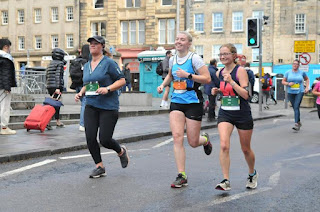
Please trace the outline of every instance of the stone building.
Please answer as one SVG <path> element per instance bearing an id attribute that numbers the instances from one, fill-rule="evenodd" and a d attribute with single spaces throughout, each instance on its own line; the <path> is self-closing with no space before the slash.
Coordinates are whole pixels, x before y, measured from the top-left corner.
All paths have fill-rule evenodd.
<path id="1" fill-rule="evenodd" d="M 191 11 L 189 28 L 194 29 L 199 35 L 194 42 L 195 48 L 198 54 L 203 55 L 206 62 L 209 62 L 211 58 L 218 58 L 219 48 L 223 43 L 232 43 L 236 45 L 238 52 L 245 55 L 248 61 L 253 62 L 257 61 L 259 50 L 247 47 L 246 32 L 246 19 L 250 17 L 260 17 L 267 16 L 268 20 L 264 21 L 268 24 L 263 26 L 262 35 L 263 46 L 262 53 L 263 61 L 267 67 L 276 64 L 290 64 L 295 59 L 299 58 L 299 53 L 294 53 L 294 41 L 299 40 L 315 40 L 315 52 L 308 52 L 311 56 L 311 63 L 316 64 L 320 63 L 320 42 L 319 38 L 320 30 L 320 16 L 319 18 L 320 1 L 316 0 L 214 0 L 195 0 L 191 2 Z"/>
<path id="2" fill-rule="evenodd" d="M 69 54 L 75 54 L 79 47 L 79 1 L 75 0 L 58 0 L 54 1 L 36 0 L 0 0 L 0 38 L 8 38 L 12 43 L 12 54 L 15 60 L 15 66 L 18 71 L 22 65 L 28 65 L 32 67 L 37 66 L 42 66 L 46 67 L 48 61 L 43 60 L 43 56 L 51 56 L 52 49 L 57 47 L 63 49 Z"/>

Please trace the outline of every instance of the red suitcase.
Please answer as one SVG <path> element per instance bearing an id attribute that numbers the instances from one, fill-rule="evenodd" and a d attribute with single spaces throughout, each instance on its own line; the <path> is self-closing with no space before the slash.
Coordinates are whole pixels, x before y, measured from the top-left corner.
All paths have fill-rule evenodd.
<path id="1" fill-rule="evenodd" d="M 47 125 L 48 124 L 55 113 L 55 108 L 49 105 L 35 105 L 35 106 L 31 111 L 29 115 L 26 119 L 24 123 L 24 127 L 29 131 L 30 129 L 34 129 L 39 130 L 43 133 Z"/>

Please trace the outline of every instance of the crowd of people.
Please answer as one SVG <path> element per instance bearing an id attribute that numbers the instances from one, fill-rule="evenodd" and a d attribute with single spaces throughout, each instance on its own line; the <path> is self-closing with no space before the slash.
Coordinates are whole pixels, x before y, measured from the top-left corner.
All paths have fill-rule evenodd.
<path id="1" fill-rule="evenodd" d="M 219 50 L 219 58 L 223 66 L 218 70 L 216 58 L 211 60 L 207 67 L 202 58 L 190 50 L 193 38 L 190 33 L 181 30 L 175 38 L 175 56 L 170 50 L 166 52 L 166 56 L 162 63 L 163 72 L 162 77 L 163 81 L 157 88 L 158 93 L 163 93 L 162 101 L 160 106 L 170 109 L 169 118 L 170 127 L 173 138 L 173 149 L 177 171 L 177 176 L 171 184 L 171 188 L 180 188 L 188 185 L 188 178 L 186 170 L 186 153 L 184 145 L 184 134 L 186 128 L 187 142 L 193 149 L 202 146 L 205 154 L 210 155 L 212 151 L 212 146 L 209 134 L 201 131 L 205 100 L 199 87 L 204 84 L 204 92 L 208 98 L 208 123 L 216 119 L 220 140 L 220 152 L 219 156 L 222 173 L 222 181 L 218 182 L 215 188 L 219 190 L 227 191 L 231 189 L 230 170 L 230 146 L 232 133 L 235 127 L 239 136 L 239 141 L 248 169 L 248 175 L 244 186 L 249 189 L 257 188 L 258 181 L 258 173 L 255 166 L 255 155 L 251 147 L 254 124 L 249 101 L 253 92 L 254 76 L 249 63 L 239 64 L 236 47 L 232 44 L 228 43 L 221 46 Z M 79 55 L 71 64 L 70 73 L 72 81 L 71 88 L 76 90 L 75 101 L 81 101 L 79 130 L 84 131 L 89 151 L 96 166 L 90 174 L 89 178 L 98 178 L 106 175 L 105 165 L 102 160 L 99 143 L 104 147 L 115 151 L 119 157 L 122 168 L 126 168 L 130 162 L 127 148 L 114 139 L 113 135 L 119 116 L 119 90 L 126 91 L 131 91 L 131 84 L 130 63 L 125 63 L 122 72 L 118 65 L 105 50 L 105 39 L 100 36 L 94 36 L 87 39 L 88 44 L 84 45 L 79 51 Z M 12 57 L 10 53 L 11 42 L 7 39 L 0 39 L 0 70 L 1 134 L 15 134 L 16 132 L 8 127 L 10 114 L 11 88 L 16 86 L 15 71 Z M 285 73 L 282 83 L 288 90 L 288 98 L 293 107 L 295 124 L 292 129 L 298 132 L 302 126 L 300 118 L 300 106 L 303 95 L 309 91 L 309 79 L 304 71 L 299 70 L 299 60 L 294 60 L 292 66 L 292 70 Z M 59 100 L 64 88 L 63 71 L 65 52 L 58 48 L 52 50 L 52 61 L 46 70 L 48 94 Z M 272 79 L 268 73 L 264 77 L 260 77 L 265 104 L 268 109 L 268 98 L 273 98 L 272 91 Z M 312 93 L 318 97 L 316 101 L 320 120 L 320 80 L 313 88 Z M 60 107 L 55 107 L 55 118 L 57 127 L 65 127 L 60 120 Z M 221 103 L 216 117 L 217 95 L 221 96 Z M 169 104 L 169 94 L 171 86 L 173 88 Z M 52 128 L 49 124 L 46 129 L 51 130 Z"/>

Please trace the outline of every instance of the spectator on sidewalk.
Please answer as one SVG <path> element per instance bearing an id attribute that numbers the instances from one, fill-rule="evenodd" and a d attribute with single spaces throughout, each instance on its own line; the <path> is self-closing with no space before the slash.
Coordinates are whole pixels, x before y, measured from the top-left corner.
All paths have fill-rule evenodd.
<path id="1" fill-rule="evenodd" d="M 250 97 L 248 98 L 252 97 L 254 91 L 255 77 L 254 73 L 250 68 L 250 63 L 248 62 L 246 62 L 244 66 L 244 67 L 247 72 L 249 80 L 249 90 L 250 88 L 249 93 Z"/>
<path id="2" fill-rule="evenodd" d="M 230 170 L 230 142 L 232 133 L 235 126 L 237 130 L 242 151 L 248 166 L 248 176 L 246 186 L 249 189 L 253 189 L 257 187 L 258 172 L 255 169 L 255 155 L 251 147 L 251 141 L 254 123 L 253 122 L 250 104 L 248 103 L 249 95 L 248 89 L 249 81 L 247 71 L 242 67 L 236 64 L 237 50 L 233 44 L 228 43 L 221 46 L 219 56 L 224 68 L 217 72 L 217 76 L 220 82 L 220 90 L 223 96 L 221 101 L 221 105 L 218 116 L 218 129 L 220 137 L 220 163 L 224 179 L 216 185 L 216 189 L 226 191 L 231 189 L 229 174 Z M 218 92 L 217 87 L 212 89 L 213 95 Z"/>
<path id="3" fill-rule="evenodd" d="M 8 126 L 10 118 L 11 97 L 11 88 L 13 87 L 17 87 L 15 73 L 15 69 L 13 61 L 13 58 L 10 53 L 11 45 L 11 44 L 10 40 L 6 39 L 0 39 L 0 91 L 1 121 L 1 127 L 0 134 L 3 135 L 9 135 L 16 134 L 16 130 L 11 130 Z"/>
<path id="4" fill-rule="evenodd" d="M 124 66 L 124 67 L 122 71 L 123 75 L 125 76 L 125 80 L 126 84 L 122 87 L 122 91 L 125 92 L 128 87 L 128 91 L 131 91 L 131 79 L 130 64 L 128 63 L 127 62 Z"/>
<path id="5" fill-rule="evenodd" d="M 213 122 L 211 121 L 215 120 L 216 114 L 215 115 L 216 99 L 217 95 L 212 95 L 212 91 L 211 93 L 212 88 L 217 88 L 219 85 L 219 80 L 216 75 L 217 70 L 218 71 L 217 67 L 217 63 L 216 59 L 212 59 L 211 61 L 210 59 L 210 63 L 208 67 L 209 73 L 210 73 L 211 81 L 209 84 L 204 84 L 204 88 L 205 92 L 208 96 L 209 103 L 208 108 L 208 116 L 207 121 L 209 122 Z"/>
<path id="6" fill-rule="evenodd" d="M 172 188 L 180 188 L 188 185 L 187 181 L 187 176 L 185 170 L 186 154 L 184 146 L 184 131 L 186 127 L 187 138 L 189 145 L 194 148 L 201 146 L 203 146 L 206 155 L 210 155 L 212 151 L 212 146 L 207 133 L 200 134 L 201 124 L 203 113 L 203 99 L 201 91 L 198 89 L 201 83 L 210 83 L 210 75 L 208 70 L 201 57 L 191 52 L 189 49 L 192 44 L 192 36 L 187 31 L 182 31 L 177 34 L 175 41 L 175 45 L 177 54 L 169 59 L 169 70 L 168 74 L 162 83 L 157 89 L 159 93 L 163 92 L 165 87 L 169 85 L 173 80 L 173 88 L 174 88 L 171 99 L 170 112 L 170 125 L 173 137 L 175 159 L 178 171 L 178 175 L 175 180 L 171 185 Z"/>
<path id="7" fill-rule="evenodd" d="M 298 69 L 300 64 L 299 60 L 294 60 L 292 66 L 292 70 L 287 71 L 284 76 L 282 80 L 282 84 L 288 87 L 288 98 L 291 103 L 292 106 L 294 111 L 295 123 L 292 129 L 296 131 L 299 131 L 302 125 L 300 119 L 300 106 L 304 93 L 307 93 L 309 90 L 309 79 L 305 72 Z M 306 82 L 306 88 L 304 88 L 304 82 Z"/>
<path id="8" fill-rule="evenodd" d="M 129 161 L 127 150 L 125 146 L 120 146 L 118 142 L 112 138 L 119 114 L 119 96 L 117 90 L 125 85 L 125 79 L 117 63 L 108 57 L 103 55 L 103 50 L 105 47 L 105 41 L 103 37 L 99 36 L 93 36 L 88 39 L 91 57 L 85 65 L 83 72 L 83 81 L 86 86 L 83 87 L 80 92 L 75 95 L 75 100 L 78 101 L 84 95 L 86 95 L 86 107 L 84 117 L 85 131 L 88 148 L 91 155 L 96 165 L 95 168 L 89 176 L 91 178 L 97 178 L 105 175 L 105 167 L 102 161 L 99 144 L 97 140 L 97 135 L 99 131 L 98 137 L 101 145 L 106 148 L 114 150 L 119 156 L 122 168 L 126 168 Z"/>
<path id="9" fill-rule="evenodd" d="M 164 80 L 168 74 L 169 70 L 169 60 L 172 55 L 172 53 L 169 49 L 166 53 L 166 57 L 165 58 L 162 62 L 163 73 L 162 76 L 162 80 Z M 169 108 L 168 98 L 170 90 L 170 83 L 169 85 L 165 87 L 165 90 L 163 94 L 162 100 L 160 106 L 161 107 L 163 107 L 167 109 Z"/>
<path id="10" fill-rule="evenodd" d="M 47 83 L 46 84 L 49 95 L 55 97 L 59 95 L 60 95 L 60 99 L 64 86 L 64 78 L 63 80 L 64 72 L 64 64 L 65 66 L 66 62 L 64 59 L 65 53 L 62 49 L 56 48 L 52 50 L 52 59 L 53 59 L 50 63 L 46 71 L 46 79 Z M 56 126 L 57 128 L 61 128 L 65 126 L 64 125 L 60 120 L 60 107 L 55 107 L 56 113 L 55 112 Z M 48 131 L 52 129 L 50 123 L 47 127 Z"/>
<path id="11" fill-rule="evenodd" d="M 318 81 L 315 85 L 312 91 L 313 94 L 317 96 L 316 102 L 317 106 L 319 120 L 320 118 L 320 81 Z"/>
<path id="12" fill-rule="evenodd" d="M 268 100 L 270 97 L 270 91 L 272 84 L 272 80 L 269 73 L 266 73 L 264 77 L 259 80 L 262 82 L 262 90 L 263 96 L 264 98 L 265 97 L 265 102 L 263 101 L 265 104 L 264 109 L 269 109 L 269 104 Z M 264 99 L 263 97 L 262 99 L 262 100 Z"/>
<path id="13" fill-rule="evenodd" d="M 79 56 L 75 59 L 71 61 L 70 68 L 70 75 L 72 82 L 71 86 L 70 87 L 71 89 L 75 89 L 77 93 L 79 93 L 83 86 L 83 79 L 82 81 L 83 75 L 83 69 L 84 65 L 89 59 L 89 45 L 85 43 L 79 51 Z M 81 104 L 79 130 L 81 131 L 85 131 L 84 122 L 84 112 L 85 108 L 86 98 L 84 95 L 80 100 L 81 100 Z"/>

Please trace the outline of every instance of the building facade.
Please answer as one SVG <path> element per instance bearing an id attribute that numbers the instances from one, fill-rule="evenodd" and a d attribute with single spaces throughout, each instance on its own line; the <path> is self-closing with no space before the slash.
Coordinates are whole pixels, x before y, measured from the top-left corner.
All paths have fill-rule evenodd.
<path id="1" fill-rule="evenodd" d="M 320 1 L 316 0 L 193 0 L 191 4 L 190 24 L 188 28 L 194 29 L 198 35 L 194 42 L 196 52 L 204 56 L 204 60 L 208 62 L 213 58 L 219 59 L 218 55 L 220 46 L 225 43 L 233 43 L 237 47 L 238 53 L 244 54 L 249 62 L 258 62 L 259 49 L 247 47 L 246 30 L 246 19 L 252 17 L 257 17 L 261 18 L 265 15 L 268 19 L 264 23 L 262 30 L 262 40 L 263 44 L 262 53 L 262 61 L 269 66 L 283 64 L 291 64 L 294 59 L 298 59 L 301 53 L 294 52 L 295 41 L 310 40 L 315 41 L 315 52 L 309 52 L 311 59 L 310 63 L 316 64 L 320 64 L 320 42 L 319 38 L 320 32 L 320 20 L 319 11 Z"/>
<path id="2" fill-rule="evenodd" d="M 57 48 L 61 48 L 69 54 L 75 54 L 79 47 L 79 1 L 75 0 L 58 0 L 54 1 L 42 0 L 0 0 L 0 38 L 8 38 L 12 43 L 12 54 L 15 60 L 15 66 L 18 71 L 23 66 L 28 64 L 30 67 L 39 66 L 47 67 L 48 61 L 43 60 L 43 56 L 51 56 L 52 49 Z"/>

